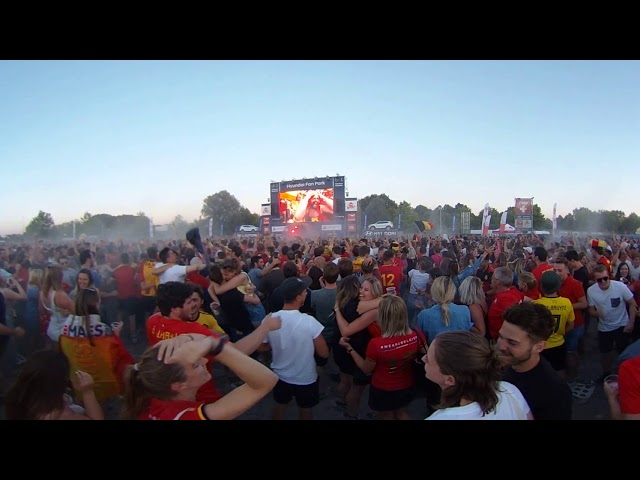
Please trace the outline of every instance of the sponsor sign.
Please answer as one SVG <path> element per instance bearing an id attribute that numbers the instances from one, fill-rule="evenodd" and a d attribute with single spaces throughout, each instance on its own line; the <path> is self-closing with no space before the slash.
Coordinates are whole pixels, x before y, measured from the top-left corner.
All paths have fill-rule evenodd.
<path id="1" fill-rule="evenodd" d="M 363 233 L 364 237 L 370 237 L 389 236 L 391 237 L 400 236 L 402 233 L 397 230 L 389 230 L 379 231 L 365 230 Z"/>
<path id="2" fill-rule="evenodd" d="M 321 228 L 322 231 L 341 231 L 342 229 L 342 225 L 338 224 L 333 224 L 329 225 L 322 225 Z"/>
<path id="3" fill-rule="evenodd" d="M 348 213 L 347 216 L 347 221 L 351 222 L 355 222 L 357 219 L 357 215 L 354 213 Z"/>
<path id="4" fill-rule="evenodd" d="M 357 212 L 357 199 L 346 199 L 345 202 L 345 212 Z"/>
<path id="5" fill-rule="evenodd" d="M 271 205 L 269 204 L 262 204 L 261 209 L 261 216 L 270 216 L 271 214 Z"/>

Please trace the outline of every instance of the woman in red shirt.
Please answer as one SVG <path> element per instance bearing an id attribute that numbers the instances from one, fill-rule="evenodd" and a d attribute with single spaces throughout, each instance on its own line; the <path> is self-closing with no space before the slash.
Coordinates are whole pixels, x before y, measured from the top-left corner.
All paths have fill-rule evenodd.
<path id="1" fill-rule="evenodd" d="M 359 368 L 366 373 L 372 373 L 369 397 L 369 408 L 379 412 L 379 417 L 384 420 L 410 420 L 407 408 L 415 396 L 415 383 L 413 375 L 412 364 L 417 356 L 426 353 L 424 346 L 426 341 L 421 331 L 410 329 L 406 306 L 402 298 L 391 294 L 385 294 L 381 300 L 378 311 L 378 319 L 382 332 L 380 337 L 372 338 L 367 347 L 365 359 L 352 348 L 347 337 L 342 337 L 339 342 L 347 351 Z"/>
<path id="2" fill-rule="evenodd" d="M 125 419 L 157 420 L 233 420 L 253 406 L 270 392 L 278 381 L 278 376 L 267 367 L 238 350 L 223 337 L 208 336 L 197 334 L 187 334 L 164 340 L 149 349 L 143 354 L 138 363 L 129 368 L 126 376 L 125 399 Z M 214 403 L 196 401 L 196 393 L 201 386 L 212 379 L 206 364 L 208 355 L 212 355 L 222 364 L 227 367 L 245 383 L 235 389 Z"/>

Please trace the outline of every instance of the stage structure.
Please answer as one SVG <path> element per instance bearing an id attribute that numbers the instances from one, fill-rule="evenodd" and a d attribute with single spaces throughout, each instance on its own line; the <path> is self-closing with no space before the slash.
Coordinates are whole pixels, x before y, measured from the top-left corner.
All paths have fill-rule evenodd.
<path id="1" fill-rule="evenodd" d="M 357 222 L 358 202 L 356 198 L 346 198 L 345 181 L 345 176 L 336 176 L 332 177 L 318 177 L 270 183 L 270 203 L 261 205 L 260 229 L 263 234 L 269 233 L 281 235 L 286 234 L 305 237 L 328 236 L 332 235 L 343 236 L 354 235 L 357 230 Z"/>

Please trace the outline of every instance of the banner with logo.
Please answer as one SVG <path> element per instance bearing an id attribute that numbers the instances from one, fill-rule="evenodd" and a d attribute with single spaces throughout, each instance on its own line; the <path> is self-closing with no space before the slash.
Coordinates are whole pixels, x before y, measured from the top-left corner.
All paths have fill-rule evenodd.
<path id="1" fill-rule="evenodd" d="M 499 233 L 501 234 L 505 232 L 505 228 L 507 221 L 507 211 L 505 210 L 502 214 L 501 216 L 499 228 Z"/>
<path id="2" fill-rule="evenodd" d="M 515 225 L 516 230 L 532 230 L 533 226 L 533 198 L 515 198 Z"/>
<path id="3" fill-rule="evenodd" d="M 553 235 L 555 235 L 557 227 L 557 217 L 556 213 L 557 207 L 557 203 L 554 203 L 553 209 L 552 222 Z"/>
<path id="4" fill-rule="evenodd" d="M 359 201 L 355 198 L 347 198 L 349 199 L 345 199 L 345 212 L 357 212 L 358 202 Z"/>

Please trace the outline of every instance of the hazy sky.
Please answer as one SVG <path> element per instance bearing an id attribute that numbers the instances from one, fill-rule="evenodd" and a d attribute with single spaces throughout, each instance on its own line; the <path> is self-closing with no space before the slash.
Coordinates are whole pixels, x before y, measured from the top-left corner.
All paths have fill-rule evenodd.
<path id="1" fill-rule="evenodd" d="M 434 208 L 441 204 L 465 203 L 477 213 L 487 202 L 499 211 L 513 205 L 515 197 L 532 197 L 549 219 L 555 201 L 561 216 L 578 207 L 640 213 L 640 200 L 633 193 L 637 180 L 640 146 L 640 62 L 625 61 L 1 61 L 0 66 L 0 166 L 2 170 L 2 207 L 0 211 L 0 234 L 20 233 L 40 209 L 52 214 L 56 224 L 82 217 L 83 212 L 118 214 L 144 212 L 158 224 L 167 223 L 180 213 L 189 221 L 199 217 L 204 197 L 225 189 L 237 197 L 240 203 L 256 213 L 269 196 L 269 182 L 327 175 L 345 174 L 350 197 L 384 192 L 394 200 Z"/>

